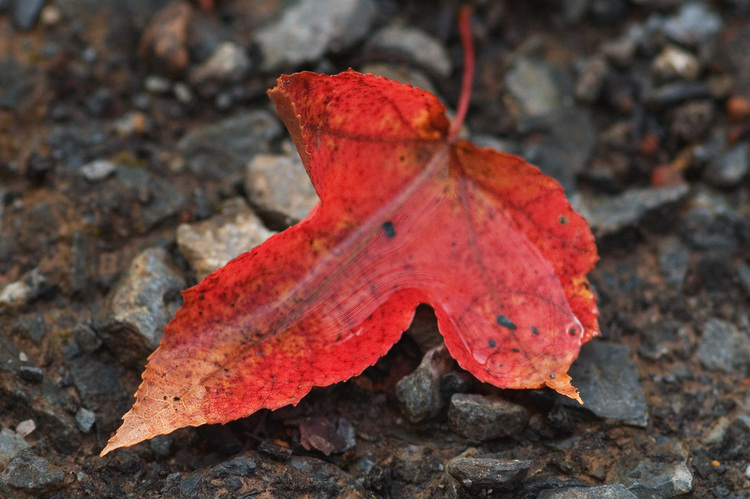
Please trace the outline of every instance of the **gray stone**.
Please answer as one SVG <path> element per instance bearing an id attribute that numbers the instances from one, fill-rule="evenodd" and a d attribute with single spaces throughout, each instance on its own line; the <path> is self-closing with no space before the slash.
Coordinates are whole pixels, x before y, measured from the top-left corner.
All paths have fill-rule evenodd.
<path id="1" fill-rule="evenodd" d="M 561 72 L 544 60 L 532 57 L 520 56 L 515 61 L 506 75 L 505 82 L 510 94 L 518 104 L 521 112 L 520 121 L 530 123 L 529 127 L 533 127 L 536 122 L 545 122 L 552 116 L 560 112 L 563 102 L 563 96 L 565 91 L 560 84 L 564 83 Z M 521 125 L 522 132 L 526 126 Z"/>
<path id="2" fill-rule="evenodd" d="M 44 4 L 46 3 L 46 0 L 13 0 L 10 6 L 13 22 L 16 27 L 24 32 L 34 27 Z"/>
<path id="3" fill-rule="evenodd" d="M 212 468 L 209 474 L 211 478 L 224 478 L 230 476 L 249 476 L 257 467 L 257 463 L 252 459 L 246 456 L 239 456 L 219 464 Z"/>
<path id="4" fill-rule="evenodd" d="M 722 21 L 719 15 L 707 8 L 703 2 L 691 1 L 685 3 L 680 9 L 677 14 L 666 19 L 662 26 L 663 32 L 670 38 L 679 43 L 689 45 L 699 45 L 711 42 L 720 33 L 722 26 Z"/>
<path id="5" fill-rule="evenodd" d="M 484 490 L 501 491 L 511 491 L 517 488 L 529 470 L 532 461 L 511 460 L 488 458 L 458 457 L 449 461 L 446 468 L 449 474 L 468 490 L 473 493 L 479 493 Z"/>
<path id="6" fill-rule="evenodd" d="M 300 0 L 298 3 L 286 9 L 279 20 L 259 30 L 254 38 L 263 56 L 262 66 L 265 71 L 283 67 L 294 67 L 306 62 L 317 60 L 328 51 L 341 51 L 362 39 L 368 32 L 376 16 L 376 3 L 371 0 Z"/>
<path id="7" fill-rule="evenodd" d="M 89 433 L 96 422 L 96 416 L 94 412 L 82 407 L 78 411 L 75 417 L 78 428 L 84 433 Z"/>
<path id="8" fill-rule="evenodd" d="M 300 436 L 300 442 L 306 450 L 315 449 L 326 455 L 344 452 L 353 448 L 356 446 L 356 434 L 354 428 L 347 418 L 341 417 L 330 419 L 324 416 L 318 416 L 305 419 L 299 424 Z"/>
<path id="9" fill-rule="evenodd" d="M 589 222 L 591 228 L 597 238 L 618 233 L 624 229 L 637 225 L 646 219 L 656 215 L 663 215 L 665 210 L 671 209 L 688 194 L 689 188 L 685 183 L 680 185 L 658 188 L 634 188 L 616 196 L 594 201 L 587 201 L 582 210 L 584 215 Z"/>
<path id="10" fill-rule="evenodd" d="M 580 395 L 584 403 L 583 408 L 590 411 L 599 417 L 616 420 L 628 425 L 646 427 L 648 420 L 648 408 L 642 386 L 638 377 L 638 367 L 632 359 L 630 350 L 623 345 L 592 341 L 582 346 L 578 359 L 573 363 L 569 371 L 573 384 L 579 389 Z M 577 402 L 563 397 L 562 403 L 574 407 L 581 407 Z"/>
<path id="11" fill-rule="evenodd" d="M 216 85 L 240 81 L 247 75 L 251 68 L 251 62 L 244 48 L 233 42 L 225 42 L 220 44 L 209 58 L 199 65 L 191 69 L 189 76 L 189 81 L 197 90 L 199 94 L 206 96 L 215 93 Z"/>
<path id="12" fill-rule="evenodd" d="M 678 140 L 682 140 L 686 142 L 693 142 L 704 138 L 710 128 L 714 118 L 715 112 L 715 105 L 712 100 L 705 99 L 701 100 L 692 100 L 681 105 L 674 109 L 670 123 L 670 135 Z"/>
<path id="13" fill-rule="evenodd" d="M 747 175 L 748 171 L 748 142 L 743 142 L 738 144 L 718 158 L 716 161 L 709 163 L 704 172 L 704 177 L 708 182 L 717 187 L 726 188 L 737 187 Z"/>
<path id="14" fill-rule="evenodd" d="M 391 25 L 379 30 L 368 40 L 367 49 L 375 53 L 394 53 L 407 56 L 409 60 L 431 73 L 443 78 L 448 77 L 452 70 L 450 57 L 444 45 L 427 33 L 415 27 L 395 25 Z"/>
<path id="15" fill-rule="evenodd" d="M 607 485 L 592 487 L 563 487 L 541 491 L 536 499 L 634 499 L 638 498 L 624 486 L 620 484 L 614 485 Z"/>
<path id="16" fill-rule="evenodd" d="M 680 222 L 679 233 L 683 241 L 693 249 L 704 250 L 714 249 L 726 252 L 738 246 L 738 236 L 736 228 L 737 210 L 733 206 L 733 201 L 723 193 L 712 190 L 699 184 L 695 189 L 689 201 L 688 210 L 684 213 Z"/>
<path id="17" fill-rule="evenodd" d="M 190 497 L 196 497 L 198 489 L 199 489 L 202 482 L 202 477 L 200 472 L 196 471 L 181 480 L 179 489 L 183 496 Z"/>
<path id="18" fill-rule="evenodd" d="M 445 407 L 445 402 L 441 388 L 442 377 L 448 372 L 454 363 L 446 347 L 443 345 L 432 349 L 425 354 L 419 366 L 414 372 L 400 380 L 395 387 L 395 396 L 400 406 L 401 411 L 411 422 L 416 423 L 427 420 L 437 415 Z"/>
<path id="19" fill-rule="evenodd" d="M 576 84 L 575 89 L 575 94 L 576 98 L 585 103 L 593 103 L 600 97 L 609 69 L 606 59 L 600 55 L 595 55 L 582 64 Z"/>
<path id="20" fill-rule="evenodd" d="M 116 171 L 116 175 L 108 179 L 97 193 L 99 197 L 96 202 L 105 206 L 111 205 L 113 198 L 122 204 L 129 203 L 138 204 L 139 211 L 137 217 L 131 217 L 130 221 L 139 232 L 146 232 L 161 222 L 177 214 L 185 203 L 185 198 L 171 182 L 157 176 L 142 168 L 119 165 Z M 125 209 L 125 206 L 118 206 L 119 209 Z M 124 197 L 124 201 L 118 200 Z"/>
<path id="21" fill-rule="evenodd" d="M 25 381 L 35 383 L 39 383 L 43 380 L 44 376 L 44 372 L 41 368 L 34 366 L 22 366 L 19 370 L 19 377 Z"/>
<path id="22" fill-rule="evenodd" d="M 117 164 L 108 160 L 100 159 L 88 163 L 80 167 L 79 172 L 87 181 L 94 182 L 104 180 L 115 172 L 117 168 Z"/>
<path id="23" fill-rule="evenodd" d="M 74 327 L 73 334 L 76 342 L 78 346 L 84 353 L 91 354 L 101 347 L 103 343 L 98 334 L 87 324 L 78 324 Z"/>
<path id="24" fill-rule="evenodd" d="M 241 172 L 246 163 L 256 154 L 270 151 L 270 141 L 281 134 L 281 127 L 277 118 L 263 109 L 249 112 L 244 112 L 211 125 L 202 126 L 189 131 L 178 143 L 178 151 L 187 161 L 189 169 L 195 174 L 208 179 L 219 180 L 231 174 Z"/>
<path id="25" fill-rule="evenodd" d="M 703 366 L 711 370 L 716 370 L 744 377 L 750 376 L 750 338 L 746 330 L 741 331 L 732 324 L 716 318 L 710 318 L 704 325 L 697 353 L 698 358 Z"/>
<path id="26" fill-rule="evenodd" d="M 13 488 L 22 490 L 28 493 L 47 493 L 60 488 L 64 483 L 64 475 L 63 471 L 49 463 L 46 459 L 36 456 L 31 449 L 25 449 L 18 452 L 8 464 L 6 469 L 0 476 L 0 481 Z"/>
<path id="27" fill-rule="evenodd" d="M 677 237 L 672 236 L 664 238 L 659 245 L 658 259 L 661 272 L 667 285 L 674 290 L 681 290 L 689 269 L 690 259 L 690 253 L 689 249 L 685 247 Z"/>
<path id="28" fill-rule="evenodd" d="M 134 258 L 129 267 L 110 292 L 96 320 L 96 326 L 104 340 L 112 350 L 118 352 L 118 356 L 127 361 L 139 363 L 157 347 L 162 337 L 162 328 L 172 317 L 178 305 L 178 291 L 186 287 L 186 283 L 180 272 L 172 265 L 164 248 L 151 248 L 143 251 Z"/>
<path id="29" fill-rule="evenodd" d="M 4 467 L 8 464 L 15 455 L 22 450 L 29 448 L 29 445 L 21 435 L 8 428 L 2 428 L 0 431 L 0 464 Z"/>
<path id="30" fill-rule="evenodd" d="M 693 488 L 693 479 L 692 474 L 685 462 L 669 463 L 653 462 L 649 460 L 643 460 L 633 469 L 619 477 L 619 481 L 624 485 L 639 499 L 664 499 L 676 497 L 691 492 Z"/>
<path id="31" fill-rule="evenodd" d="M 225 265 L 228 261 L 242 253 L 260 244 L 274 234 L 267 229 L 241 198 L 234 198 L 226 201 L 222 206 L 220 214 L 204 221 L 188 224 L 181 224 L 177 229 L 176 236 L 178 248 L 196 274 L 196 279 L 201 280 L 214 270 Z"/>
<path id="32" fill-rule="evenodd" d="M 451 430 L 469 440 L 476 442 L 519 434 L 526 426 L 528 422 L 528 414 L 523 406 L 497 398 L 473 394 L 455 394 L 451 398 L 448 414 L 448 422 Z"/>
<path id="33" fill-rule="evenodd" d="M 288 226 L 304 218 L 318 202 L 318 197 L 305 171 L 299 156 L 295 152 L 287 155 L 276 155 L 260 154 L 255 156 L 247 165 L 245 172 L 245 189 L 251 205 L 255 206 L 262 215 L 271 219 L 274 225 Z"/>

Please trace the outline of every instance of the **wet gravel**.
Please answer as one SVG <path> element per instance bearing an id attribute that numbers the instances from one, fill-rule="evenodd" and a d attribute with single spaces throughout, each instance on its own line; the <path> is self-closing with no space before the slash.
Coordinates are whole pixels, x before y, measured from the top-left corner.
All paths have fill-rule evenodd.
<path id="1" fill-rule="evenodd" d="M 460 2 L 396 2 L 389 0 L 229 0 L 209 2 L 157 1 L 0 0 L 0 497 L 492 497 L 555 498 L 750 497 L 750 179 L 750 4 L 741 0 L 643 0 L 539 2 L 476 2 L 477 76 L 465 133 L 478 143 L 522 155 L 561 182 L 575 207 L 590 220 L 602 257 L 590 278 L 599 298 L 603 338 L 585 346 L 570 373 L 586 404 L 582 407 L 547 390 L 505 391 L 477 382 L 444 354 L 429 309 L 420 309 L 414 325 L 388 355 L 355 379 L 313 392 L 297 406 L 263 412 L 227 425 L 185 429 L 100 458 L 98 453 L 130 405 L 145 362 L 181 300 L 179 292 L 236 255 L 303 217 L 315 199 L 288 137 L 264 93 L 282 72 L 364 69 L 430 88 L 452 109 L 457 102 L 462 58 L 454 18 Z"/>

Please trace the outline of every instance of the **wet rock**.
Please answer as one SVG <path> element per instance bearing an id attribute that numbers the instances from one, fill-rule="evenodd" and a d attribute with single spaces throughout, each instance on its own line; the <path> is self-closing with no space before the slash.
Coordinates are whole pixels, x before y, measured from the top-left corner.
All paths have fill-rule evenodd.
<path id="1" fill-rule="evenodd" d="M 241 198 L 227 200 L 221 207 L 221 214 L 204 221 L 190 224 L 182 224 L 177 228 L 176 237 L 179 250 L 186 259 L 195 273 L 197 279 L 201 280 L 214 270 L 224 265 L 231 259 L 246 251 L 260 244 L 274 234 L 267 229 Z"/>
<path id="2" fill-rule="evenodd" d="M 0 476 L 0 481 L 14 489 L 20 490 L 26 493 L 49 493 L 62 487 L 64 483 L 64 475 L 63 471 L 49 463 L 46 459 L 39 457 L 30 449 L 25 449 L 18 452 L 14 458 L 9 462 L 6 469 Z"/>
<path id="3" fill-rule="evenodd" d="M 450 75 L 452 68 L 450 57 L 443 44 L 425 32 L 417 28 L 397 25 L 392 25 L 379 30 L 368 40 L 367 49 L 375 54 L 386 53 L 407 56 L 409 60 L 434 75 L 445 78 Z"/>
<path id="4" fill-rule="evenodd" d="M 646 427 L 648 420 L 648 408 L 642 386 L 639 380 L 637 366 L 631 357 L 631 352 L 626 346 L 596 341 L 592 341 L 582 346 L 578 359 L 574 362 L 569 371 L 573 384 L 577 387 L 584 402 L 583 409 L 590 411 L 598 417 L 617 420 L 625 424 L 640 427 Z M 577 402 L 570 399 L 562 399 L 562 403 L 571 407 L 581 407 Z"/>
<path id="5" fill-rule="evenodd" d="M 8 428 L 2 428 L 0 431 L 0 463 L 4 468 L 10 462 L 12 458 L 18 454 L 22 450 L 30 447 L 23 437 L 14 431 Z"/>
<path id="6" fill-rule="evenodd" d="M 246 456 L 239 456 L 217 465 L 210 470 L 209 474 L 211 478 L 223 478 L 231 476 L 248 476 L 257 469 L 257 463 L 252 459 Z"/>
<path id="7" fill-rule="evenodd" d="M 10 8 L 14 25 L 19 29 L 23 31 L 27 31 L 33 28 L 46 1 L 47 0 L 13 0 L 11 3 Z"/>
<path id="8" fill-rule="evenodd" d="M 717 187 L 724 188 L 730 188 L 737 187 L 747 175 L 748 171 L 748 142 L 742 142 L 725 153 L 715 161 L 708 164 L 704 172 L 704 177 L 708 182 Z"/>
<path id="9" fill-rule="evenodd" d="M 300 443 L 306 450 L 316 449 L 327 456 L 333 453 L 340 453 L 354 448 L 356 444 L 356 436 L 354 427 L 346 418 L 342 417 L 331 419 L 324 416 L 319 416 L 305 419 L 299 426 L 300 434 Z"/>
<path id="10" fill-rule="evenodd" d="M 245 172 L 245 190 L 252 205 L 257 207 L 260 214 L 268 219 L 272 226 L 286 227 L 304 218 L 318 202 L 318 197 L 305 171 L 300 158 L 294 152 L 287 155 L 258 154 L 247 165 Z"/>
<path id="11" fill-rule="evenodd" d="M 526 475 L 531 465 L 531 461 L 511 460 L 487 458 L 457 457 L 451 460 L 446 467 L 448 473 L 470 492 L 477 494 L 483 491 L 510 491 L 515 490 Z"/>
<path id="12" fill-rule="evenodd" d="M 281 128 L 277 119 L 267 111 L 257 110 L 242 113 L 213 124 L 192 129 L 178 142 L 178 151 L 187 160 L 189 169 L 198 176 L 214 180 L 220 180 L 234 173 L 241 172 L 246 163 L 256 154 L 270 151 L 269 141 L 280 135 Z"/>
<path id="13" fill-rule="evenodd" d="M 448 420 L 451 430 L 469 440 L 477 442 L 497 438 L 520 434 L 528 422 L 528 415 L 524 407 L 498 398 L 472 394 L 455 394 L 451 398 L 448 414 Z"/>
<path id="14" fill-rule="evenodd" d="M 233 42 L 225 42 L 220 44 L 208 59 L 190 71 L 189 80 L 192 86 L 196 88 L 199 94 L 205 96 L 213 95 L 216 91 L 218 86 L 228 83 L 239 82 L 247 75 L 251 68 L 251 62 L 244 48 Z"/>
<path id="15" fill-rule="evenodd" d="M 750 376 L 750 343 L 748 339 L 748 331 L 740 330 L 731 323 L 719 319 L 711 318 L 704 325 L 697 353 L 698 359 L 707 369 L 720 371 L 744 377 Z"/>
<path id="16" fill-rule="evenodd" d="M 592 230 L 597 238 L 615 234 L 624 229 L 640 224 L 664 219 L 671 210 L 675 208 L 677 203 L 688 194 L 689 188 L 686 184 L 659 188 L 633 188 L 617 196 L 595 201 L 588 202 L 581 208 L 590 225 Z"/>
<path id="17" fill-rule="evenodd" d="M 670 134 L 677 139 L 687 142 L 692 142 L 701 138 L 706 134 L 714 119 L 715 109 L 713 102 L 708 100 L 697 100 L 683 104 L 675 109 L 673 115 L 670 125 Z"/>
<path id="18" fill-rule="evenodd" d="M 443 377 L 455 363 L 444 345 L 429 350 L 424 356 L 418 368 L 411 374 L 400 380 L 395 387 L 395 396 L 400 406 L 401 411 L 411 422 L 416 423 L 427 420 L 437 415 L 445 407 L 445 402 L 441 388 L 441 382 Z"/>
<path id="19" fill-rule="evenodd" d="M 651 70 L 656 78 L 662 81 L 677 79 L 693 80 L 698 77 L 701 69 L 700 63 L 694 55 L 687 51 L 673 45 L 667 45 L 652 62 Z"/>
<path id="20" fill-rule="evenodd" d="M 75 419 L 76 419 L 76 423 L 81 432 L 85 433 L 89 433 L 96 422 L 96 416 L 94 412 L 89 410 L 85 408 L 80 408 L 76 414 Z"/>
<path id="21" fill-rule="evenodd" d="M 620 484 L 614 485 L 607 485 L 591 487 L 562 487 L 551 489 L 541 491 L 536 499 L 637 499 L 637 496 L 631 492 L 624 486 Z"/>
<path id="22" fill-rule="evenodd" d="M 95 326 L 112 351 L 117 352 L 118 357 L 128 362 L 140 364 L 158 345 L 162 335 L 162 328 L 174 314 L 179 304 L 179 290 L 184 289 L 187 284 L 181 274 L 171 263 L 169 257 L 163 248 L 150 248 L 137 255 L 132 261 L 128 269 L 110 292 L 96 319 Z"/>
<path id="23" fill-rule="evenodd" d="M 669 463 L 657 462 L 649 460 L 643 460 L 633 469 L 625 473 L 618 474 L 615 479 L 627 487 L 630 492 L 640 499 L 674 498 L 690 492 L 693 488 L 693 476 L 685 462 Z"/>
<path id="24" fill-rule="evenodd" d="M 4 308 L 13 309 L 29 303 L 43 294 L 48 289 L 47 278 L 37 267 L 31 271 L 25 274 L 18 280 L 7 285 L 0 290 L 0 308 Z"/>
<path id="25" fill-rule="evenodd" d="M 309 61 L 315 61 L 328 51 L 341 51 L 362 39 L 368 32 L 377 12 L 375 3 L 371 0 L 327 0 L 323 2 L 315 0 L 301 0 L 285 10 L 279 20 L 259 30 L 255 38 L 263 57 L 262 67 L 265 71 L 283 67 L 293 67 Z"/>

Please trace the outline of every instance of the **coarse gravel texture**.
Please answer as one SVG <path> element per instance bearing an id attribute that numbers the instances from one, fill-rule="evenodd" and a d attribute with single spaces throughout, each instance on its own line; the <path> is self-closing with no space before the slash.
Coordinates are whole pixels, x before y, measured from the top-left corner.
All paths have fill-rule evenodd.
<path id="1" fill-rule="evenodd" d="M 99 458 L 98 454 L 130 406 L 146 360 L 181 300 L 180 291 L 217 266 L 303 217 L 314 201 L 287 135 L 265 94 L 280 74 L 303 70 L 331 73 L 364 68 L 431 88 L 451 110 L 458 100 L 463 63 L 455 19 L 460 3 L 455 0 L 220 0 L 195 2 L 160 0 L 0 0 L 0 497 L 266 498 L 283 497 L 746 498 L 750 497 L 750 194 L 750 3 L 744 0 L 476 1 L 473 22 L 477 48 L 477 71 L 465 134 L 477 143 L 521 155 L 560 181 L 574 206 L 590 220 L 602 256 L 590 278 L 599 300 L 603 337 L 585 346 L 571 373 L 585 403 L 583 407 L 547 390 L 510 391 L 479 383 L 444 355 L 430 309 L 420 307 L 411 330 L 374 366 L 349 381 L 313 390 L 298 406 L 262 412 L 225 425 L 184 429 Z"/>

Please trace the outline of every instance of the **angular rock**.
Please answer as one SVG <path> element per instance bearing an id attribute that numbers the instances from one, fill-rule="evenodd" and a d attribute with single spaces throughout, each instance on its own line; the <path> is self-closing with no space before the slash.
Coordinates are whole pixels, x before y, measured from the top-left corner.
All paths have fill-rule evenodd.
<path id="1" fill-rule="evenodd" d="M 722 21 L 719 15 L 709 9 L 701 2 L 686 2 L 680 9 L 677 14 L 666 19 L 661 28 L 664 33 L 673 40 L 679 43 L 687 45 L 702 45 L 710 42 L 720 33 L 722 26 Z"/>
<path id="2" fill-rule="evenodd" d="M 7 308 L 12 309 L 29 303 L 41 295 L 47 288 L 47 278 L 37 267 L 25 274 L 18 280 L 4 286 L 0 291 L 0 308 Z"/>
<path id="3" fill-rule="evenodd" d="M 239 456 L 217 465 L 213 468 L 211 470 L 209 474 L 211 478 L 224 478 L 230 476 L 249 476 L 257 467 L 257 463 L 252 459 L 246 456 Z"/>
<path id="4" fill-rule="evenodd" d="M 748 152 L 748 142 L 743 142 L 738 144 L 718 158 L 716 161 L 709 163 L 704 172 L 704 177 L 708 182 L 717 187 L 724 188 L 730 188 L 737 187 L 747 175 L 749 167 Z"/>
<path id="5" fill-rule="evenodd" d="M 190 83 L 200 95 L 208 96 L 215 92 L 217 85 L 241 81 L 251 69 L 251 62 L 244 48 L 234 42 L 222 42 L 206 61 L 190 70 L 189 79 Z"/>
<path id="6" fill-rule="evenodd" d="M 9 462 L 6 469 L 0 476 L 0 481 L 15 489 L 19 489 L 27 493 L 48 493 L 58 489 L 64 484 L 64 475 L 63 471 L 49 463 L 46 459 L 39 457 L 30 449 L 24 449 L 17 453 L 15 457 Z"/>
<path id="7" fill-rule="evenodd" d="M 268 218 L 271 224 L 286 227 L 304 218 L 318 202 L 318 197 L 305 171 L 300 158 L 296 153 L 285 155 L 258 154 L 247 165 L 245 171 L 245 190 L 252 205 L 256 207 L 261 215 Z"/>
<path id="8" fill-rule="evenodd" d="M 224 265 L 231 259 L 263 242 L 274 233 L 269 231 L 241 198 L 234 198 L 222 203 L 221 214 L 204 221 L 188 224 L 182 224 L 177 228 L 176 237 L 178 248 L 194 271 L 197 279 L 201 280 L 214 270 Z"/>
<path id="9" fill-rule="evenodd" d="M 216 123 L 192 129 L 178 142 L 178 151 L 187 160 L 189 169 L 198 176 L 214 180 L 220 180 L 232 174 L 241 172 L 246 163 L 256 154 L 270 151 L 270 141 L 281 133 L 281 127 L 276 117 L 263 109 L 249 112 L 244 112 Z"/>
<path id="10" fill-rule="evenodd" d="M 474 394 L 455 394 L 451 398 L 448 414 L 448 422 L 451 430 L 471 441 L 480 442 L 486 440 L 519 434 L 526 426 L 528 422 L 528 415 L 524 407 L 498 398 Z"/>
<path id="11" fill-rule="evenodd" d="M 644 222 L 644 220 L 660 215 L 672 208 L 688 194 L 689 186 L 684 184 L 660 188 L 633 188 L 619 195 L 601 200 L 588 202 L 582 209 L 584 215 L 589 222 L 591 228 L 597 238 L 615 234 L 622 230 Z"/>
<path id="12" fill-rule="evenodd" d="M 637 496 L 631 492 L 624 486 L 620 484 L 614 485 L 607 485 L 591 487 L 563 487 L 541 491 L 536 499 L 637 499 Z"/>
<path id="13" fill-rule="evenodd" d="M 693 476 L 685 462 L 669 463 L 654 462 L 649 460 L 643 460 L 634 469 L 619 477 L 619 481 L 624 485 L 639 499 L 664 499 L 676 497 L 686 494 L 693 490 Z"/>
<path id="14" fill-rule="evenodd" d="M 117 164 L 111 161 L 104 159 L 98 159 L 81 166 L 78 171 L 85 179 L 91 182 L 95 182 L 103 180 L 107 178 L 115 172 L 117 168 Z"/>
<path id="15" fill-rule="evenodd" d="M 85 408 L 80 408 L 76 414 L 76 422 L 78 427 L 82 433 L 89 433 L 96 422 L 96 416 L 94 412 L 89 410 Z"/>
<path id="16" fill-rule="evenodd" d="M 118 356 L 127 362 L 140 364 L 158 345 L 163 334 L 162 327 L 171 319 L 179 303 L 179 291 L 187 286 L 181 274 L 171 263 L 169 257 L 163 248 L 150 248 L 137 255 L 132 261 L 128 269 L 109 293 L 107 298 L 96 318 L 95 324 L 103 339 Z"/>
<path id="17" fill-rule="evenodd" d="M 300 423 L 300 442 L 306 450 L 316 449 L 327 456 L 333 453 L 341 453 L 356 447 L 356 436 L 354 427 L 346 418 L 342 417 L 331 419 L 324 416 L 319 416 L 306 419 Z"/>
<path id="18" fill-rule="evenodd" d="M 419 366 L 414 372 L 400 380 L 395 387 L 395 396 L 400 406 L 401 412 L 413 423 L 425 421 L 437 415 L 445 407 L 445 402 L 441 388 L 442 379 L 455 363 L 444 345 L 432 349 L 425 354 Z"/>
<path id="19" fill-rule="evenodd" d="M 601 94 L 609 69 L 606 59 L 602 56 L 597 55 L 590 58 L 582 65 L 575 88 L 575 95 L 580 101 L 591 104 L 597 100 Z"/>
<path id="20" fill-rule="evenodd" d="M 572 365 L 569 371 L 574 386 L 578 387 L 583 403 L 583 409 L 590 411 L 598 417 L 617 420 L 625 424 L 640 427 L 646 427 L 648 420 L 648 408 L 642 386 L 639 380 L 637 364 L 632 360 L 629 348 L 623 345 L 592 341 L 582 346 L 578 359 Z M 577 402 L 566 398 L 561 398 L 563 404 L 574 407 L 581 407 Z"/>
<path id="21" fill-rule="evenodd" d="M 685 247 L 677 237 L 665 237 L 660 244 L 658 258 L 660 269 L 666 283 L 671 289 L 680 290 L 684 283 L 689 269 L 690 259 L 690 253 L 689 249 Z"/>
<path id="22" fill-rule="evenodd" d="M 262 69 L 269 70 L 284 67 L 293 67 L 309 61 L 315 61 L 328 51 L 340 51 L 362 39 L 368 32 L 377 14 L 375 1 L 369 0 L 301 0 L 294 5 L 286 9 L 280 19 L 258 31 L 255 39 L 263 56 Z"/>
<path id="23" fill-rule="evenodd" d="M 698 359 L 707 369 L 720 371 L 743 377 L 750 375 L 750 336 L 747 331 L 741 331 L 731 323 L 711 317 L 704 325 L 697 353 Z"/>
<path id="24" fill-rule="evenodd" d="M 19 29 L 23 31 L 27 31 L 34 27 L 44 4 L 46 3 L 46 0 L 15 0 L 11 2 L 10 10 L 11 9 L 13 24 Z"/>
<path id="25" fill-rule="evenodd" d="M 368 40 L 367 49 L 375 53 L 393 53 L 407 56 L 409 60 L 431 73 L 444 79 L 450 75 L 452 68 L 450 57 L 444 45 L 427 33 L 417 28 L 398 25 L 392 25 L 379 30 Z"/>
<path id="26" fill-rule="evenodd" d="M 656 77 L 662 80 L 682 79 L 693 80 L 697 78 L 701 70 L 700 62 L 693 54 L 674 45 L 667 45 L 653 61 L 651 67 L 652 71 Z"/>
<path id="27" fill-rule="evenodd" d="M 446 467 L 448 473 L 470 492 L 477 493 L 491 489 L 493 491 L 511 491 L 516 489 L 527 473 L 532 461 L 513 460 L 486 458 L 458 457 L 451 460 Z"/>
<path id="28" fill-rule="evenodd" d="M 2 428 L 0 431 L 0 463 L 4 468 L 10 462 L 12 458 L 22 450 L 30 447 L 23 437 L 16 432 L 8 428 Z"/>

